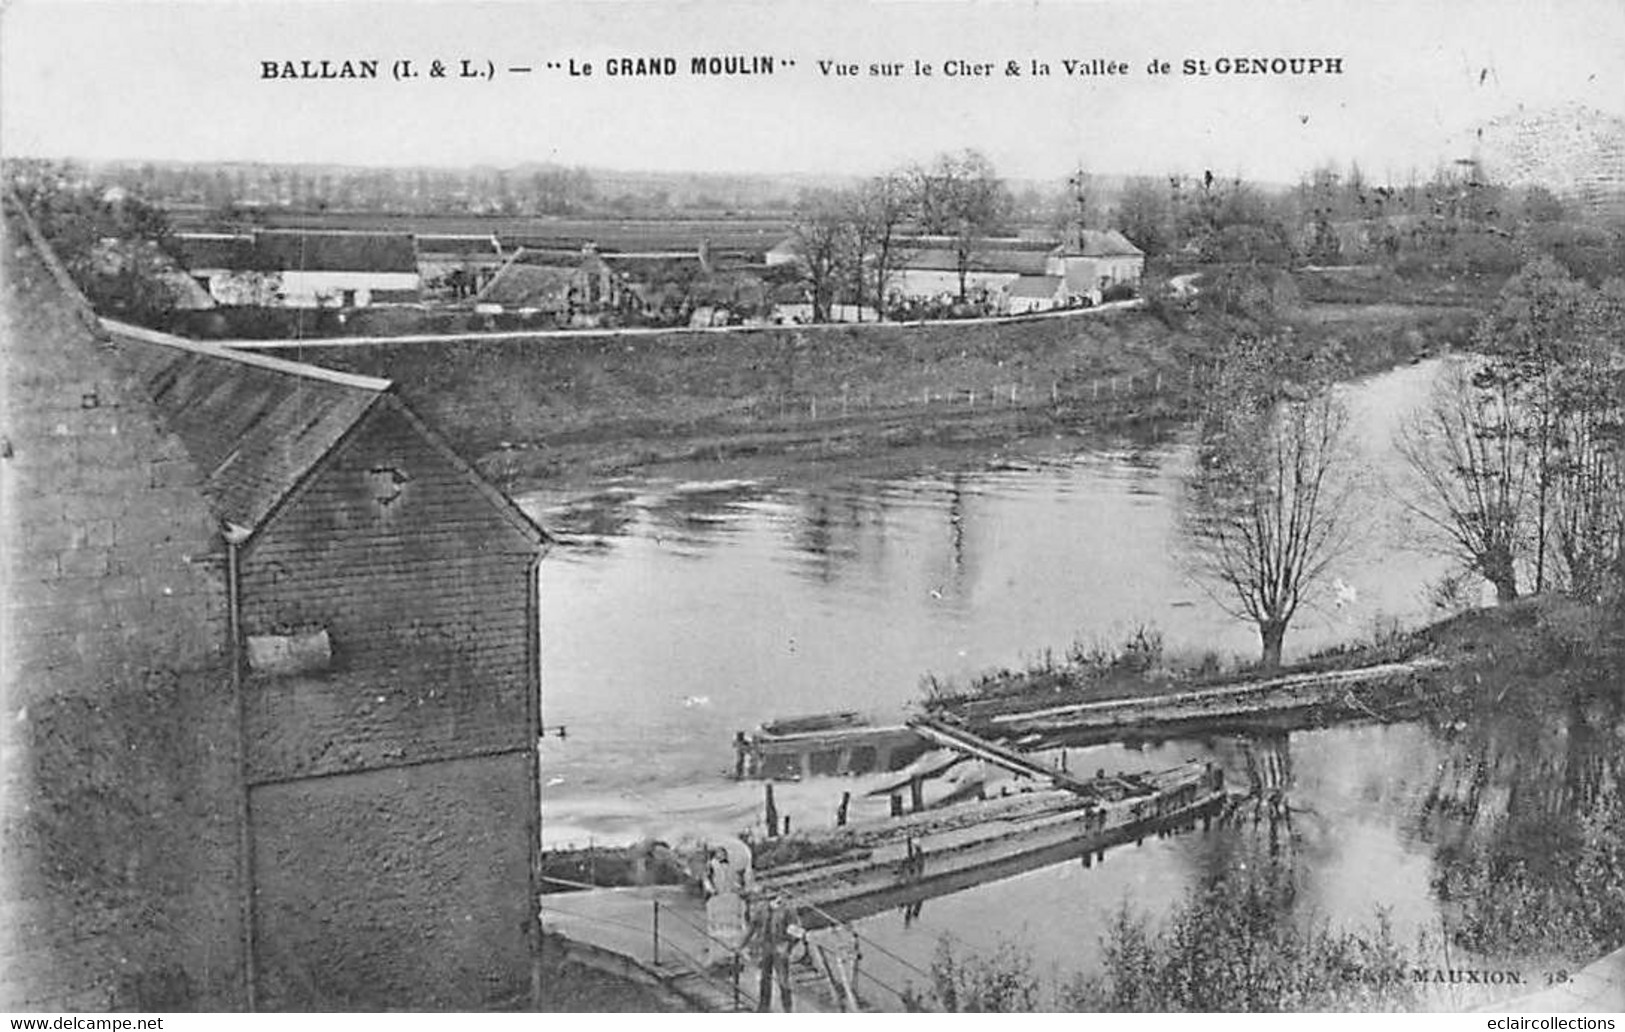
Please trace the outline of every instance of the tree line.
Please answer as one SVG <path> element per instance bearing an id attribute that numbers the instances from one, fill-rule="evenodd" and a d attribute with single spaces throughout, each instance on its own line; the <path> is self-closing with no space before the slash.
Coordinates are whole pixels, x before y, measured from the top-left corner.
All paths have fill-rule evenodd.
<path id="1" fill-rule="evenodd" d="M 1407 426 L 1400 448 L 1414 479 L 1407 507 L 1461 565 L 1492 583 L 1499 599 L 1508 602 L 1526 591 L 1558 590 L 1592 603 L 1625 594 L 1625 346 L 1625 280 L 1616 278 L 1592 287 L 1549 258 L 1535 261 L 1510 281 L 1478 329 L 1475 356 L 1450 371 L 1424 410 Z"/>
<path id="2" fill-rule="evenodd" d="M 1408 419 L 1395 444 L 1407 475 L 1387 487 L 1424 530 L 1421 541 L 1493 587 L 1498 601 L 1509 602 L 1528 592 L 1559 592 L 1588 604 L 1625 608 L 1625 340 L 1625 280 L 1614 278 L 1594 287 L 1545 256 L 1509 280 L 1476 329 L 1471 353 L 1449 357 L 1429 401 Z M 1188 478 L 1186 516 L 1192 565 L 1222 607 L 1259 628 L 1262 667 L 1279 667 L 1286 630 L 1305 605 L 1325 593 L 1334 565 L 1356 545 L 1359 499 L 1380 484 L 1362 466 L 1352 442 L 1348 413 L 1335 388 L 1342 369 L 1336 354 L 1304 353 L 1281 334 L 1237 332 L 1222 351 L 1200 415 L 1197 465 Z"/>

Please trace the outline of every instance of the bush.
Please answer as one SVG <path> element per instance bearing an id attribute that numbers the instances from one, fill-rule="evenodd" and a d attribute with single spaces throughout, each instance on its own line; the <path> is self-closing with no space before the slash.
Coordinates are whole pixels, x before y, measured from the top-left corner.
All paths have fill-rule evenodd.
<path id="1" fill-rule="evenodd" d="M 939 942 L 937 952 L 931 966 L 934 998 L 940 1009 L 951 1012 L 988 1013 L 1032 1012 L 1039 1007 L 1040 981 L 1032 972 L 1033 960 L 1028 951 L 1009 941 L 1001 942 L 990 958 L 956 952 L 950 939 L 944 937 Z"/>

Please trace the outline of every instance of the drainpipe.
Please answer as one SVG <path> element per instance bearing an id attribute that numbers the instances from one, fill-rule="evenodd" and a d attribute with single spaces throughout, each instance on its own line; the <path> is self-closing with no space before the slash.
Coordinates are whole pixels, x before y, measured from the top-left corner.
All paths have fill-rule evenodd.
<path id="1" fill-rule="evenodd" d="M 239 812 L 239 877 L 242 895 L 240 905 L 242 928 L 245 990 L 247 1009 L 251 1013 L 257 1011 L 258 993 L 255 941 L 254 866 L 253 857 L 254 843 L 251 820 L 244 691 L 240 571 L 240 542 L 236 540 L 235 527 L 226 526 L 229 640 L 228 644 L 236 715 L 238 758 Z"/>
<path id="2" fill-rule="evenodd" d="M 540 739 L 542 732 L 540 650 L 540 565 L 546 551 L 545 546 L 536 553 L 527 565 L 527 753 L 527 771 L 531 788 L 527 816 L 529 831 L 530 873 L 528 891 L 527 937 L 531 950 L 531 1008 L 539 1011 L 542 1001 L 542 953 L 543 945 L 540 909 L 542 858 L 541 850 L 542 830 L 540 764 Z"/>

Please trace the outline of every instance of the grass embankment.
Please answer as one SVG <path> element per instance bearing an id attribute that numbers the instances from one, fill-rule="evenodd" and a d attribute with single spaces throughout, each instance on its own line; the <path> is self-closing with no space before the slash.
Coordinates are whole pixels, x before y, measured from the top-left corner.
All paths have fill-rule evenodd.
<path id="1" fill-rule="evenodd" d="M 1246 682 L 1265 677 L 1342 670 L 1427 659 L 1445 664 L 1440 680 L 1455 689 L 1432 700 L 1425 712 L 1452 719 L 1470 717 L 1478 706 L 1541 705 L 1551 701 L 1537 689 L 1553 677 L 1562 683 L 1602 671 L 1625 669 L 1625 625 L 1618 614 L 1604 607 L 1586 606 L 1553 597 L 1538 597 L 1491 609 L 1471 610 L 1413 631 L 1388 629 L 1367 640 L 1336 646 L 1267 674 L 1255 665 L 1227 666 L 1217 653 L 1194 656 L 1166 656 L 1159 631 L 1142 627 L 1117 646 L 1074 644 L 1062 657 L 1047 653 L 1024 670 L 995 669 L 959 686 L 927 677 L 923 704 L 928 711 L 953 710 L 977 717 L 1038 707 L 1161 695 Z"/>
<path id="2" fill-rule="evenodd" d="M 670 462 L 748 460 L 758 456 L 841 458 L 869 456 L 911 446 L 1006 440 L 1068 428 L 1141 423 L 1185 415 L 1201 392 L 1218 344 L 1238 328 L 1201 314 L 1129 310 L 987 324 L 912 326 L 896 324 L 630 336 L 586 331 L 579 336 L 504 340 L 456 338 L 443 341 L 349 346 L 297 345 L 275 353 L 331 367 L 394 379 L 408 402 L 510 489 L 521 490 L 544 481 L 614 474 Z M 1469 309 L 1336 306 L 1335 314 L 1309 304 L 1288 315 L 1289 347 L 1308 349 L 1337 345 L 1352 375 L 1377 371 L 1465 342 L 1476 315 Z"/>

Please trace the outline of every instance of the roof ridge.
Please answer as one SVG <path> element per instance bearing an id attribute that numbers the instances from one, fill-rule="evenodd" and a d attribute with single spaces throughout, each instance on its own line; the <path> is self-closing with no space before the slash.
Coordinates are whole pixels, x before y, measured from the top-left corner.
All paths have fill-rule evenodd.
<path id="1" fill-rule="evenodd" d="M 251 234 L 255 235 L 284 234 L 340 236 L 363 236 L 413 238 L 418 235 L 409 230 L 381 230 L 329 228 L 279 227 L 255 227 Z"/>
<path id="2" fill-rule="evenodd" d="M 304 363 L 252 352 L 245 352 L 209 342 L 198 341 L 101 317 L 100 324 L 104 330 L 116 337 L 123 337 L 301 377 L 377 393 L 391 392 L 395 385 L 389 380 L 342 372 Z M 289 346 L 297 345 L 296 341 L 289 341 Z"/>
<path id="3" fill-rule="evenodd" d="M 74 318 L 87 329 L 96 343 L 104 345 L 103 328 L 92 306 L 39 228 L 32 215 L 11 187 L 7 186 L 4 191 L 4 203 L 6 214 L 12 216 L 15 224 L 21 224 L 25 237 L 66 301 Z"/>

